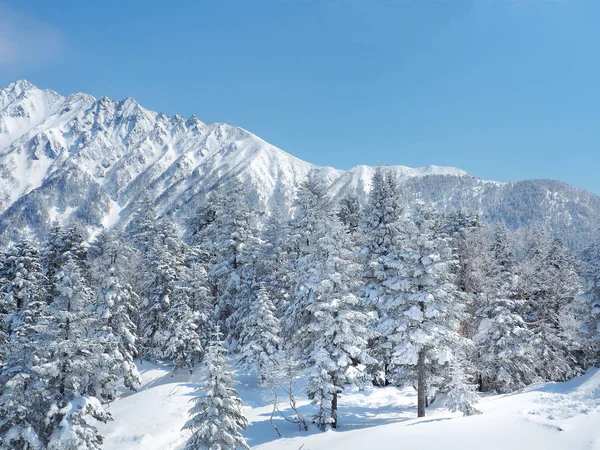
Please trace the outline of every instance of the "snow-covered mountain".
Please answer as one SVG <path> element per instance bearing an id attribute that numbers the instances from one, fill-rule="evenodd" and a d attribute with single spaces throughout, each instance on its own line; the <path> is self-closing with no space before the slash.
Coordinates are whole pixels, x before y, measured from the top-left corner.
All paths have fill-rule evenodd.
<path id="1" fill-rule="evenodd" d="M 327 185 L 332 196 L 353 192 L 365 199 L 374 167 L 359 166 L 347 171 L 317 166 L 301 160 L 271 145 L 244 129 L 220 123 L 204 123 L 194 116 L 188 119 L 147 110 L 130 98 L 119 101 L 79 93 L 63 96 L 51 90 L 39 88 L 21 79 L 0 91 L 0 241 L 5 243 L 26 232 L 43 237 L 54 220 L 82 222 L 91 230 L 126 222 L 138 201 L 148 196 L 156 201 L 159 211 L 169 211 L 181 218 L 190 213 L 207 192 L 226 181 L 236 178 L 253 187 L 256 206 L 266 211 L 277 207 L 289 212 L 297 187 L 314 170 Z M 599 236 L 600 197 L 556 181 L 536 180 L 508 183 L 487 182 L 476 178 L 457 168 L 432 166 L 417 169 L 393 165 L 407 202 L 419 198 L 432 201 L 445 208 L 464 208 L 481 211 L 490 221 L 503 220 L 513 227 L 533 223 L 562 234 L 567 231 L 574 244 L 584 243 Z"/>

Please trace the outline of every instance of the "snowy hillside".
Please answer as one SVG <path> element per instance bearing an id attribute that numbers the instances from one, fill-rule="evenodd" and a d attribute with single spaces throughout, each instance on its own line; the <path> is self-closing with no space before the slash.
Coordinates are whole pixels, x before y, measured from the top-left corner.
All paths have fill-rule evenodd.
<path id="1" fill-rule="evenodd" d="M 478 407 L 483 411 L 482 415 L 466 417 L 450 413 L 436 402 L 431 406 L 427 418 L 415 419 L 416 393 L 410 388 L 370 388 L 365 391 L 345 394 L 341 399 L 340 428 L 336 431 L 321 432 L 313 425 L 307 432 L 298 430 L 298 426 L 286 422 L 279 414 L 274 420 L 283 437 L 278 437 L 269 420 L 271 409 L 269 392 L 259 389 L 252 378 L 240 377 L 239 392 L 246 405 L 244 411 L 250 422 L 246 435 L 250 447 L 267 450 L 296 450 L 300 448 L 308 450 L 396 449 L 400 446 L 405 448 L 461 450 L 501 450 L 523 448 L 530 450 L 600 450 L 600 371 L 593 369 L 583 376 L 564 383 L 537 384 L 521 392 L 505 395 L 484 397 Z M 188 435 L 179 431 L 186 421 L 195 377 L 177 375 L 173 377 L 168 369 L 144 363 L 141 368 L 144 386 L 139 392 L 116 401 L 108 408 L 116 421 L 98 425 L 106 437 L 105 450 L 156 450 L 181 449 Z M 314 412 L 306 397 L 300 397 L 301 411 L 308 416 Z M 284 405 L 281 409 L 287 416 L 291 415 Z"/>
<path id="2" fill-rule="evenodd" d="M 82 93 L 63 96 L 49 89 L 40 89 L 22 79 L 0 90 L 0 242 L 5 244 L 28 232 L 39 238 L 45 236 L 54 220 L 80 222 L 92 232 L 130 220 L 132 205 L 149 196 L 163 212 L 167 211 L 182 219 L 189 216 L 207 192 L 234 177 L 246 183 L 255 191 L 254 202 L 258 210 L 280 209 L 288 213 L 299 185 L 313 169 L 328 186 L 331 195 L 338 196 L 351 192 L 365 200 L 374 167 L 359 166 L 347 171 L 318 167 L 288 154 L 241 128 L 219 123 L 203 123 L 196 117 L 170 116 L 145 109 L 132 98 L 117 101 L 103 97 L 98 99 Z M 432 166 L 418 169 L 395 165 L 394 171 L 402 187 L 407 203 L 418 198 L 434 202 L 444 208 L 465 208 L 482 212 L 490 221 L 504 220 L 513 228 L 528 224 L 535 224 L 559 233 L 569 230 L 570 240 L 586 243 L 599 233 L 596 224 L 600 219 L 600 197 L 558 182 L 540 180 L 515 183 L 498 183 L 479 180 L 456 168 Z"/>

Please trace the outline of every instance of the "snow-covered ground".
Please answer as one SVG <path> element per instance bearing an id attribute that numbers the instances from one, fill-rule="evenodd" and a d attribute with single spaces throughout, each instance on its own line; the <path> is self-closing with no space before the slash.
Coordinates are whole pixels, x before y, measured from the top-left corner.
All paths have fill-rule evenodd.
<path id="1" fill-rule="evenodd" d="M 535 385 L 524 391 L 508 395 L 484 397 L 478 407 L 484 414 L 465 418 L 444 410 L 439 400 L 429 409 L 427 418 L 416 419 L 416 395 L 412 389 L 382 388 L 370 388 L 363 392 L 345 393 L 340 402 L 340 427 L 335 431 L 322 432 L 312 425 L 308 431 L 303 431 L 277 414 L 274 420 L 282 435 L 278 437 L 269 420 L 271 414 L 270 393 L 257 387 L 253 377 L 238 376 L 240 395 L 246 404 L 244 412 L 250 423 L 245 435 L 251 447 L 261 449 L 317 450 L 388 449 L 406 448 L 425 450 L 429 449 L 460 450 L 480 449 L 575 450 L 600 450 L 600 369 L 593 369 L 583 376 L 565 383 L 552 383 Z M 110 423 L 97 425 L 106 438 L 104 448 L 108 450 L 137 449 L 181 449 L 188 435 L 180 429 L 186 421 L 194 388 L 195 375 L 181 373 L 172 375 L 167 368 L 145 363 L 140 367 L 144 387 L 138 392 L 115 401 L 109 408 L 115 420 Z M 301 412 L 308 418 L 314 409 L 300 392 L 298 398 Z M 285 415 L 292 416 L 283 396 L 281 409 Z"/>

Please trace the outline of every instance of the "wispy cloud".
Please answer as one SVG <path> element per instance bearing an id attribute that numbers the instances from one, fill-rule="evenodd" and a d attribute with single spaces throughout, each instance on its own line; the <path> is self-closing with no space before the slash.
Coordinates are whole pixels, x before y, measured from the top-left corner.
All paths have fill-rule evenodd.
<path id="1" fill-rule="evenodd" d="M 65 40 L 59 31 L 48 24 L 20 12 L 0 2 L 0 68 L 10 69 L 36 67 L 58 60 L 65 51 Z"/>

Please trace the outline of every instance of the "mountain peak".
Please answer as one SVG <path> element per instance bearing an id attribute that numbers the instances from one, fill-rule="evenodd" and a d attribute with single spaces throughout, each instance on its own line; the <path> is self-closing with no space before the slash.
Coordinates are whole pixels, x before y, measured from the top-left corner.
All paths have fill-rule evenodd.
<path id="1" fill-rule="evenodd" d="M 279 210 L 284 214 L 291 213 L 298 188 L 312 171 L 328 188 L 328 195 L 333 198 L 354 192 L 364 204 L 370 190 L 374 166 L 359 166 L 346 171 L 328 167 L 319 167 L 289 154 L 242 128 L 222 123 L 204 123 L 197 117 L 160 114 L 144 108 L 133 99 L 113 100 L 107 97 L 95 98 L 86 94 L 60 95 L 51 90 L 38 88 L 26 80 L 17 80 L 0 91 L 0 237 L 0 245 L 19 238 L 23 229 L 42 239 L 53 220 L 79 221 L 93 233 L 103 226 L 126 225 L 141 198 L 152 197 L 161 214 L 168 213 L 184 222 L 209 192 L 236 179 L 254 188 L 254 193 L 249 192 L 257 209 L 264 212 Z M 512 184 L 483 182 L 456 168 L 431 165 L 425 167 L 387 166 L 399 181 L 406 202 L 429 201 L 447 210 L 462 209 L 480 211 L 491 220 L 502 220 L 514 227 L 532 223 L 559 231 L 575 229 L 578 235 L 572 239 L 583 243 L 598 235 L 596 224 L 600 221 L 600 198 L 580 191 L 569 190 L 565 186 L 538 181 Z M 527 205 L 528 214 L 513 206 Z"/>
<path id="2" fill-rule="evenodd" d="M 29 90 L 37 87 L 28 81 L 28 80 L 24 79 L 20 79 L 8 85 L 8 89 Z"/>
<path id="3" fill-rule="evenodd" d="M 22 79 L 11 83 L 3 89 L 0 89 L 0 109 L 2 109 L 7 105 L 13 101 L 24 93 L 35 88 L 33 84 L 28 81 L 24 79 Z"/>

